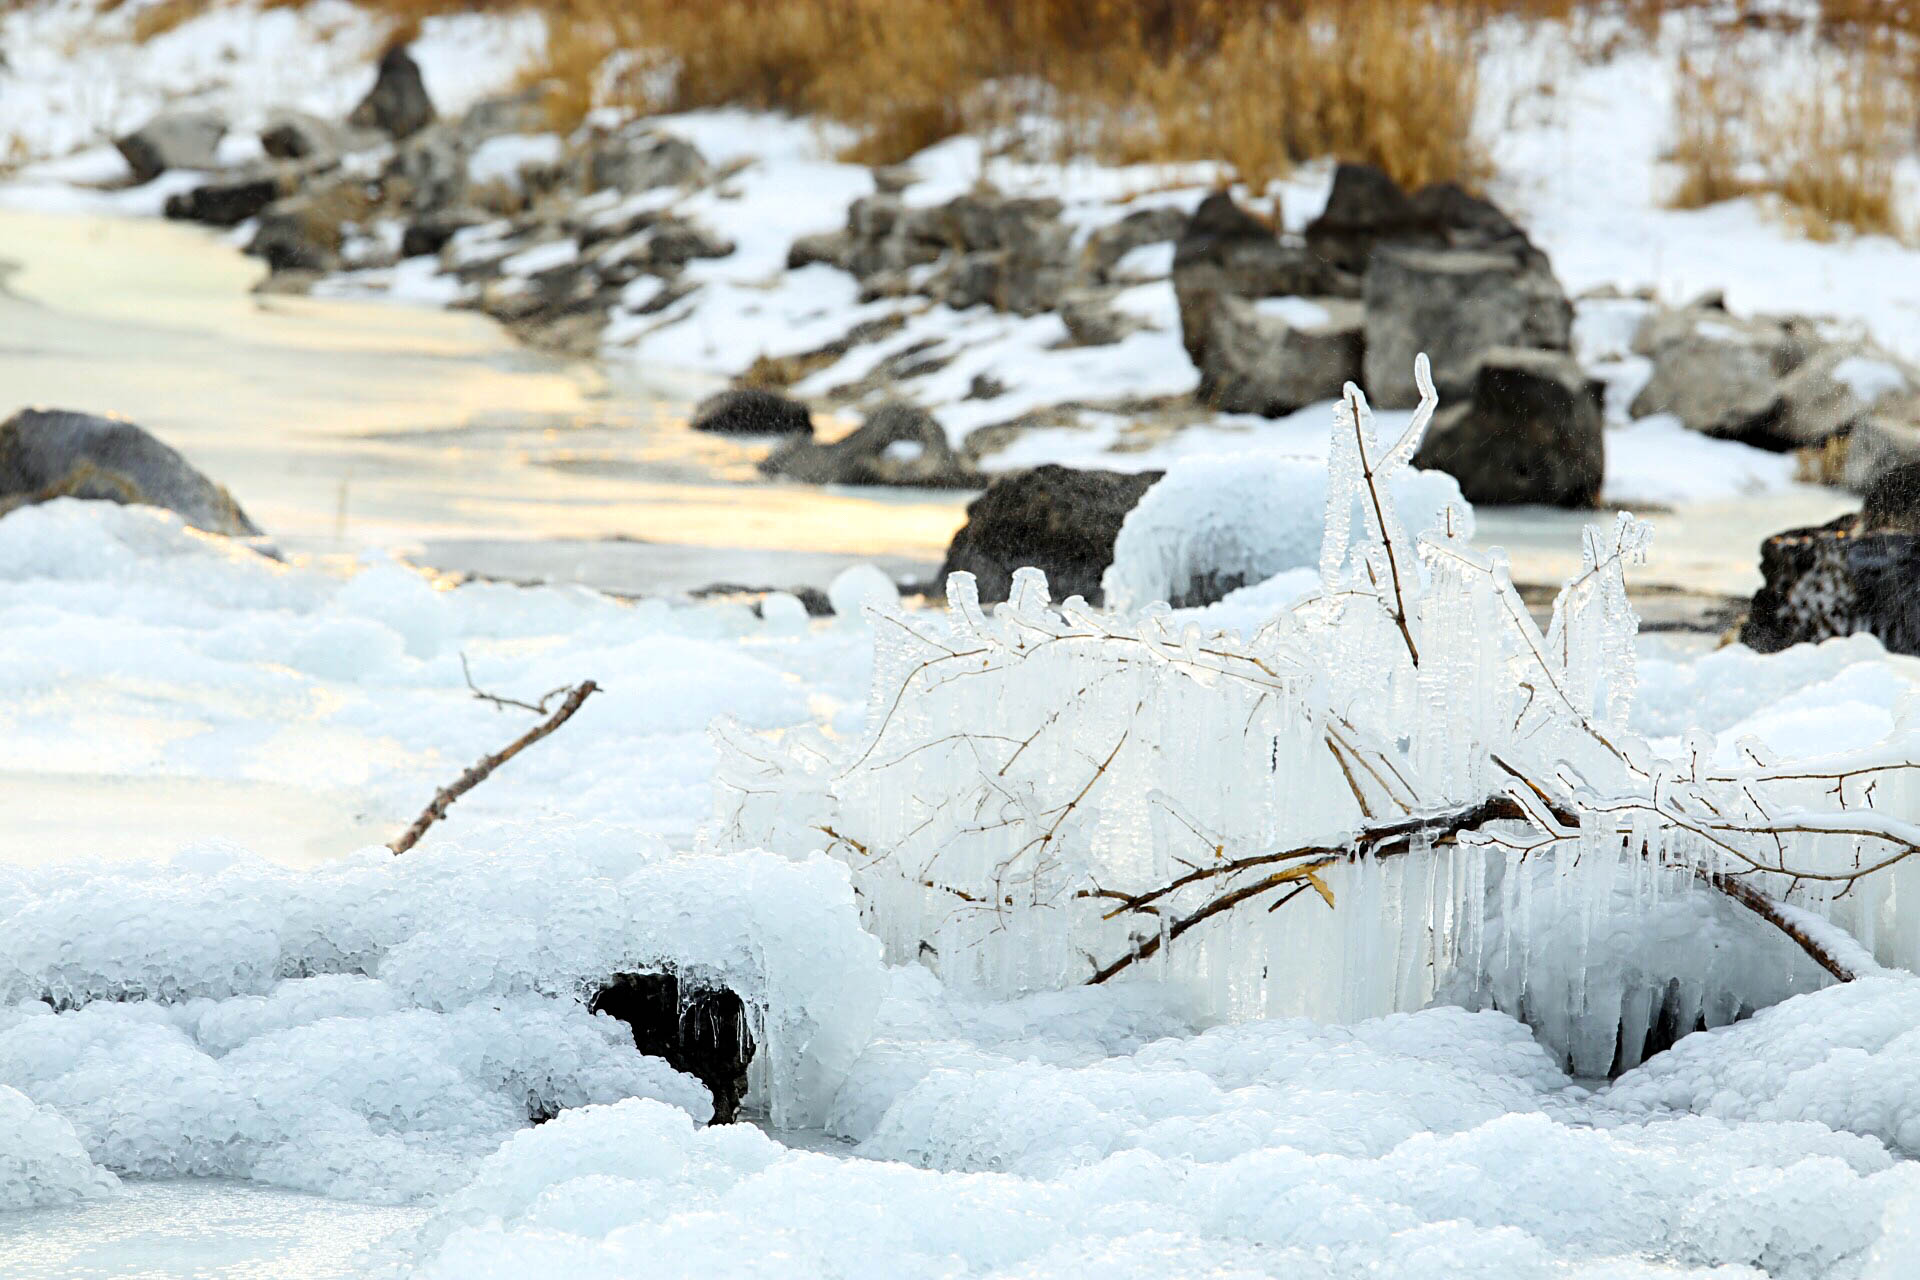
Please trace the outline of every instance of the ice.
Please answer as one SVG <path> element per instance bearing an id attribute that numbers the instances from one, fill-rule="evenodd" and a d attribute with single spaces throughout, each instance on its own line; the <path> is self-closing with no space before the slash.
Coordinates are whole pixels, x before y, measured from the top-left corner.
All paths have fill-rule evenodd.
<path id="1" fill-rule="evenodd" d="M 843 619 L 858 620 L 868 605 L 884 609 L 896 608 L 900 600 L 899 590 L 883 571 L 870 564 L 858 564 L 841 571 L 829 584 L 827 596 L 835 614 Z"/>
<path id="2" fill-rule="evenodd" d="M 0 1085 L 0 1211 L 63 1204 L 112 1194 L 120 1186 L 117 1177 L 93 1163 L 71 1123 L 53 1108 L 39 1104 L 15 1089 Z"/>
<path id="3" fill-rule="evenodd" d="M 1110 607 L 1136 609 L 1154 601 L 1179 599 L 1203 581 L 1227 587 L 1257 584 L 1284 572 L 1319 565 L 1327 490 L 1327 465 L 1319 460 L 1255 452 L 1195 458 L 1174 463 L 1126 517 L 1115 543 L 1113 564 L 1104 573 L 1103 586 Z M 1415 531 L 1441 524 L 1449 507 L 1456 511 L 1462 536 L 1472 536 L 1472 514 L 1454 479 L 1445 473 L 1405 470 L 1387 482 Z"/>

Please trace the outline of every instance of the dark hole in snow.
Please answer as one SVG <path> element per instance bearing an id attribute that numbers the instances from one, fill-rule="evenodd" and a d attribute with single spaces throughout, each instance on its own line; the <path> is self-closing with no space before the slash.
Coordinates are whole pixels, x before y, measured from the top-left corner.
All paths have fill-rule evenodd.
<path id="1" fill-rule="evenodd" d="M 747 1087 L 747 1070 L 756 1049 L 744 1002 L 730 988 L 685 986 L 672 973 L 615 974 L 591 999 L 590 1010 L 607 1014 L 627 1024 L 640 1052 L 662 1058 L 675 1068 L 700 1080 L 713 1095 L 713 1123 L 733 1123 Z"/>

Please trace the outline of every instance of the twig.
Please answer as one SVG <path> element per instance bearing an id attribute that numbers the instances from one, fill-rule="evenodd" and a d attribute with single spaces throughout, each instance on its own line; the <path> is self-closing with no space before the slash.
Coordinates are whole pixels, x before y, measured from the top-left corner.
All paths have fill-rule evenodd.
<path id="1" fill-rule="evenodd" d="M 1420 656 L 1410 629 L 1399 563 L 1387 523 L 1375 476 L 1373 459 L 1369 456 L 1365 432 L 1362 428 L 1363 403 L 1357 390 L 1348 387 L 1348 410 L 1356 438 L 1356 450 L 1360 462 L 1362 478 L 1367 489 L 1386 554 L 1393 590 L 1393 617 L 1401 633 L 1412 663 L 1416 667 L 1420 666 Z"/>
<path id="2" fill-rule="evenodd" d="M 545 721 L 526 732 L 499 752 L 486 756 L 469 768 L 451 785 L 440 790 L 433 800 L 406 831 L 389 846 L 396 856 L 412 849 L 432 825 L 444 817 L 451 804 L 487 778 L 500 766 L 528 747 L 551 734 L 567 721 L 599 687 L 594 681 L 588 680 L 573 688 L 559 708 Z"/>
<path id="3" fill-rule="evenodd" d="M 501 709 L 514 708 L 522 709 L 541 715 L 547 714 L 548 706 L 552 699 L 568 691 L 569 686 L 563 685 L 549 691 L 536 704 L 486 692 L 478 687 L 473 680 L 467 658 L 463 652 L 459 655 L 466 685 L 477 699 L 489 702 Z"/>

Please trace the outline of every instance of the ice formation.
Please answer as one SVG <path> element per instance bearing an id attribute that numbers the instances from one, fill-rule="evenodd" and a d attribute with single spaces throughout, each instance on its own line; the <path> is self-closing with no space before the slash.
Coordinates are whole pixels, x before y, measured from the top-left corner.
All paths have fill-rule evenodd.
<path id="1" fill-rule="evenodd" d="M 1174 463 L 1125 518 L 1101 586 L 1109 607 L 1136 610 L 1156 601 L 1184 602 L 1206 588 L 1214 598 L 1233 588 L 1255 585 L 1286 571 L 1319 566 L 1328 499 L 1328 467 L 1321 459 L 1246 453 L 1199 457 Z M 1450 474 L 1401 467 L 1388 478 L 1393 504 L 1419 529 L 1442 526 L 1451 514 L 1463 539 L 1473 536 L 1472 511 Z"/>
<path id="2" fill-rule="evenodd" d="M 1633 732 L 1636 620 L 1625 598 L 1624 569 L 1642 559 L 1650 530 L 1627 515 L 1586 532 L 1583 569 L 1565 585 L 1543 634 L 1520 603 L 1502 557 L 1469 548 L 1462 513 L 1448 503 L 1402 511 L 1411 460 L 1435 404 L 1422 365 L 1423 406 L 1391 448 L 1376 440 L 1365 399 L 1352 387 L 1336 414 L 1325 480 L 1318 590 L 1249 636 L 1172 625 L 1164 608 L 1106 614 L 1050 601 L 1042 575 L 1021 570 L 1009 600 L 989 617 L 964 574 L 950 580 L 946 625 L 900 610 L 882 616 L 865 734 L 845 744 L 802 735 L 778 746 L 732 734 L 713 837 L 721 847 L 828 847 L 852 866 L 867 918 L 895 961 L 924 960 L 950 982 L 1007 995 L 1146 971 L 1191 989 L 1204 1017 L 1230 1019 L 1297 1014 L 1341 1022 L 1448 999 L 1523 1016 L 1570 1070 L 1593 1077 L 1622 1069 L 1695 1027 L 1719 1025 L 1822 983 L 1842 952 L 1865 968 L 1920 959 L 1920 914 L 1905 908 L 1920 868 L 1901 858 L 1868 875 L 1876 860 L 1920 840 L 1920 829 L 1894 817 L 1920 797 L 1907 762 L 1920 753 L 1920 706 L 1908 699 L 1885 741 L 1806 768 L 1777 768 L 1763 743 L 1742 741 L 1725 761 L 1696 737 L 1661 755 Z M 1757 915 L 1768 895 L 1827 951 L 1818 964 Z M 1168 562 L 1140 579 L 1165 584 L 1187 571 Z M 1760 893 L 1735 906 L 1705 886 Z"/>
<path id="3" fill-rule="evenodd" d="M 402 1200 L 450 1190 L 511 1131 L 561 1109 L 629 1097 L 659 1098 L 705 1120 L 711 1105 L 701 1084 L 636 1051 L 625 1025 L 587 1012 L 583 999 L 615 973 L 665 969 L 737 992 L 755 1012 L 757 1098 L 781 1124 L 820 1123 L 864 1039 L 881 991 L 875 943 L 860 930 L 843 868 L 826 858 L 674 857 L 627 833 L 574 830 L 560 839 L 501 829 L 479 848 L 425 847 L 399 860 L 379 849 L 309 872 L 289 872 L 248 857 L 203 853 L 168 865 L 5 872 L 0 888 L 0 1080 L 68 1117 L 95 1161 L 123 1174 L 235 1176 L 362 1199 Z"/>
<path id="4" fill-rule="evenodd" d="M 54 1108 L 36 1103 L 15 1089 L 0 1085 L 0 1157 L 0 1211 L 66 1203 L 111 1193 L 119 1186 L 117 1177 L 93 1163 L 71 1123 Z"/>

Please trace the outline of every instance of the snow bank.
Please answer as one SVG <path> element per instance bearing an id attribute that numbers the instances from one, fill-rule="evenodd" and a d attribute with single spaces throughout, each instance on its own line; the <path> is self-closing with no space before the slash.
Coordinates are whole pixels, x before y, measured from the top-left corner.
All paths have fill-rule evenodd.
<path id="1" fill-rule="evenodd" d="M 428 1277 L 819 1274 L 902 1277 L 1212 1274 L 1350 1280 L 1498 1277 L 1502 1280 L 1821 1279 L 1891 1275 L 1920 1183 L 1920 1167 L 1895 1163 L 1878 1141 L 1804 1122 L 1740 1122 L 1659 1111 L 1630 1116 L 1569 1083 L 1515 1024 L 1501 1016 L 1440 1009 L 1335 1028 L 1275 1021 L 1138 1044 L 1158 1016 L 1121 992 L 1078 993 L 1072 1006 L 1011 1005 L 997 1022 L 976 1006 L 945 1003 L 915 980 L 889 999 L 887 1045 L 941 1064 L 895 1099 L 856 1154 L 790 1150 L 743 1126 L 697 1130 L 683 1114 L 643 1100 L 574 1112 L 510 1140 L 407 1246 L 409 1261 Z"/>
<path id="2" fill-rule="evenodd" d="M 1177 461 L 1125 517 L 1102 585 L 1109 608 L 1138 609 L 1154 601 L 1180 601 L 1201 585 L 1247 587 L 1289 570 L 1318 567 L 1326 515 L 1327 465 L 1321 460 L 1248 452 Z M 1404 470 L 1387 482 L 1412 534 L 1442 525 L 1451 507 L 1461 536 L 1472 537 L 1472 511 L 1453 477 L 1442 472 Z"/>
<path id="3" fill-rule="evenodd" d="M 112 1193 L 119 1186 L 117 1177 L 93 1163 L 70 1122 L 53 1108 L 41 1105 L 14 1089 L 0 1085 L 0 1211 L 66 1203 Z"/>

